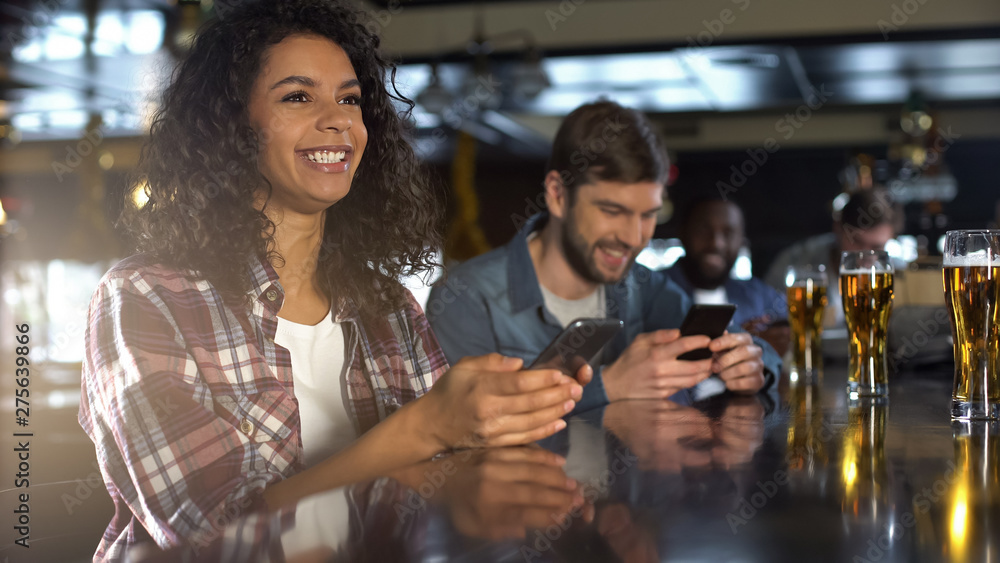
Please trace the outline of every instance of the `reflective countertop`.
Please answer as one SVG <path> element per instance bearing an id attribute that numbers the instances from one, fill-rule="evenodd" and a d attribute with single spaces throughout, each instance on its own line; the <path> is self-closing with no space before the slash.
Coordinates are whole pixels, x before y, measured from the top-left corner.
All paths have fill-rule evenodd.
<path id="1" fill-rule="evenodd" d="M 563 467 L 538 462 L 546 453 L 534 448 L 461 452 L 414 467 L 402 481 L 385 478 L 323 493 L 277 513 L 248 515 L 220 531 L 215 541 L 205 547 L 153 554 L 140 560 L 269 561 L 710 561 L 771 562 L 1000 561 L 1000 479 L 997 423 L 953 423 L 949 417 L 951 374 L 948 368 L 901 374 L 892 378 L 889 401 L 848 401 L 844 388 L 847 368 L 835 365 L 823 374 L 784 384 L 777 405 L 768 399 L 725 396 L 691 406 L 664 401 L 624 401 L 572 418 L 564 431 L 539 445 L 567 458 Z M 567 475 L 582 484 L 576 508 L 560 511 L 547 506 Z"/>

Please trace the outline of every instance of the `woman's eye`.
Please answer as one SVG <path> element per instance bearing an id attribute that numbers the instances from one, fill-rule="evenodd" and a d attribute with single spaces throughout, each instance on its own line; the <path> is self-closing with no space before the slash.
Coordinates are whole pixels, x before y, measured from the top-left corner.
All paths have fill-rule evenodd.
<path id="1" fill-rule="evenodd" d="M 361 97 L 357 95 L 349 95 L 342 100 L 342 103 L 353 105 L 361 105 Z"/>
<path id="2" fill-rule="evenodd" d="M 283 102 L 304 102 L 308 101 L 305 92 L 296 92 L 289 94 L 282 99 Z"/>

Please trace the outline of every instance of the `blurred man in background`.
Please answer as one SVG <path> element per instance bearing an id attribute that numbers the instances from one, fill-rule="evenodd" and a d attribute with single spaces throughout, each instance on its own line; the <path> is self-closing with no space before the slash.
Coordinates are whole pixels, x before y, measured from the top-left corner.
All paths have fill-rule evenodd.
<path id="1" fill-rule="evenodd" d="M 730 276 L 745 240 L 745 223 L 742 211 L 736 203 L 713 194 L 696 196 L 680 207 L 678 232 L 686 254 L 665 272 L 697 304 L 736 304 L 737 308 L 732 323 L 764 339 L 782 356 L 787 351 L 790 341 L 790 330 L 787 323 L 787 305 L 784 293 L 776 290 L 757 278 L 741 281 Z"/>
<path id="2" fill-rule="evenodd" d="M 782 251 L 772 264 L 765 279 L 768 284 L 780 291 L 784 291 L 787 270 L 790 266 L 825 265 L 828 278 L 828 303 L 823 323 L 828 326 L 839 326 L 844 324 L 844 317 L 838 284 L 840 259 L 842 251 L 884 250 L 887 243 L 895 237 L 898 213 L 889 193 L 882 189 L 871 189 L 853 193 L 839 213 L 835 213 L 832 232 L 807 239 Z"/>

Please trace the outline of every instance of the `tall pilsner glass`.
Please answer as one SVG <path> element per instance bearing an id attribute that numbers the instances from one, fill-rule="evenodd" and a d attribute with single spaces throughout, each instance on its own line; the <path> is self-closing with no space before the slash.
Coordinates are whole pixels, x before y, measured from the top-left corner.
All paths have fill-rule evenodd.
<path id="1" fill-rule="evenodd" d="M 789 267 L 786 273 L 786 284 L 789 319 L 792 335 L 793 364 L 792 368 L 794 372 L 812 373 L 822 368 L 822 356 L 821 339 L 823 327 L 823 315 L 827 302 L 827 277 L 824 265 L 815 266 L 806 265 Z"/>
<path id="2" fill-rule="evenodd" d="M 893 267 L 885 251 L 860 251 L 856 252 L 843 252 L 840 267 L 840 289 L 849 337 L 850 358 L 847 389 L 851 399 L 865 396 L 884 397 L 888 395 L 888 370 L 886 352 L 887 332 L 893 294 Z"/>
<path id="3" fill-rule="evenodd" d="M 952 404 L 952 417 L 958 419 L 1000 419 L 1000 381 L 997 376 L 1000 369 L 1000 256 L 1000 230 L 980 230 L 975 231 L 950 231 L 946 234 L 943 275 L 945 297 L 950 314 L 954 344 L 955 370 Z"/>

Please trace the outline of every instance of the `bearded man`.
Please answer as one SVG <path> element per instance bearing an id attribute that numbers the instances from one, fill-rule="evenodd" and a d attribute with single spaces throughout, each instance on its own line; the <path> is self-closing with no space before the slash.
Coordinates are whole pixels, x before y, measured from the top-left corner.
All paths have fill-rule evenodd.
<path id="1" fill-rule="evenodd" d="M 582 317 L 620 319 L 625 328 L 605 349 L 574 413 L 622 399 L 683 398 L 700 382 L 714 376 L 730 393 L 753 394 L 771 387 L 780 372 L 780 359 L 767 342 L 734 330 L 714 339 L 701 335 L 681 336 L 678 330 L 691 301 L 667 275 L 634 263 L 652 237 L 663 200 L 670 165 L 662 141 L 644 114 L 605 100 L 577 108 L 565 119 L 556 135 L 543 184 L 547 211 L 529 218 L 509 244 L 463 263 L 449 272 L 445 283 L 433 289 L 426 309 L 429 321 L 449 361 L 492 352 L 533 360 L 572 320 Z M 707 347 L 714 353 L 710 359 L 691 361 L 677 359 L 686 352 Z"/>

